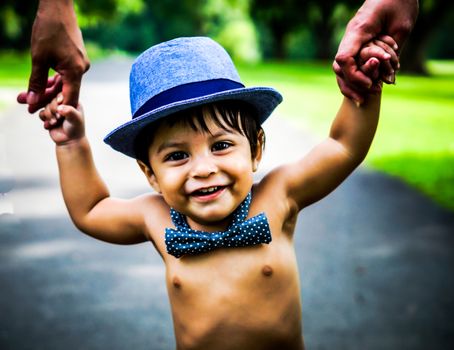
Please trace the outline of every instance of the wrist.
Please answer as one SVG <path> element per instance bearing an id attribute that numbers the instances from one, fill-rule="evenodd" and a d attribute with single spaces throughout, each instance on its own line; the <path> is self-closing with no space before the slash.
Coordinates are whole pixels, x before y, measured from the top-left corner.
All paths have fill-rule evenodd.
<path id="1" fill-rule="evenodd" d="M 40 0 L 37 11 L 37 17 L 41 16 L 44 18 L 51 18 L 56 21 L 58 21 L 58 17 L 62 16 L 65 17 L 69 15 L 75 16 L 75 12 L 73 0 Z"/>
<path id="2" fill-rule="evenodd" d="M 88 140 L 85 135 L 80 135 L 82 136 L 72 138 L 61 142 L 57 142 L 55 143 L 57 150 L 63 150 L 61 151 L 68 150 L 73 150 L 75 149 L 87 147 L 89 144 Z"/>
<path id="3" fill-rule="evenodd" d="M 73 0 L 40 0 L 39 2 L 38 9 L 40 10 L 44 10 L 53 7 L 59 7 L 63 6 L 68 7 L 73 7 Z"/>

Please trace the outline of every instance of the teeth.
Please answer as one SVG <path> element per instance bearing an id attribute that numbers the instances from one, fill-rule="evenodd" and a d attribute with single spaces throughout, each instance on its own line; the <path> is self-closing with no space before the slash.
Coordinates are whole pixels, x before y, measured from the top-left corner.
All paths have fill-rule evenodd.
<path id="1" fill-rule="evenodd" d="M 212 187 L 199 190 L 199 192 L 200 192 L 204 194 L 212 193 L 216 191 L 218 189 L 217 185 L 216 187 Z"/>

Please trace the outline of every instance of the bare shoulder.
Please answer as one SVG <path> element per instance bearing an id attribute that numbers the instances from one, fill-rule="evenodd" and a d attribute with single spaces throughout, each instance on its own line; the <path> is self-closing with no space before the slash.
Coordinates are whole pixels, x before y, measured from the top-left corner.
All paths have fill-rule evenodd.
<path id="1" fill-rule="evenodd" d="M 170 208 L 161 195 L 156 193 L 151 193 L 139 196 L 134 199 L 135 205 L 140 212 L 144 223 L 144 230 L 149 239 L 155 243 L 160 240 L 160 238 L 166 227 L 168 227 L 172 225 L 170 217 Z"/>
<path id="2" fill-rule="evenodd" d="M 142 216 L 143 216 L 146 222 L 159 222 L 165 219 L 166 216 L 169 216 L 169 207 L 162 196 L 157 193 L 146 193 L 138 196 L 130 200 L 131 209 L 137 211 Z"/>
<path id="3" fill-rule="evenodd" d="M 298 212 L 298 207 L 289 192 L 289 185 L 288 187 L 289 176 L 292 168 L 290 164 L 284 164 L 272 170 L 253 186 L 253 199 L 252 210 L 256 206 L 259 208 L 264 208 L 260 211 L 265 211 L 270 218 L 274 217 L 278 221 L 286 222 L 290 218 L 295 216 Z"/>
<path id="4" fill-rule="evenodd" d="M 258 194 L 264 195 L 271 198 L 275 198 L 281 200 L 288 200 L 292 197 L 289 191 L 291 191 L 291 184 L 295 177 L 302 177 L 301 171 L 295 170 L 301 166 L 296 163 L 286 163 L 275 168 L 265 175 L 260 182 L 256 184 L 256 190 Z"/>

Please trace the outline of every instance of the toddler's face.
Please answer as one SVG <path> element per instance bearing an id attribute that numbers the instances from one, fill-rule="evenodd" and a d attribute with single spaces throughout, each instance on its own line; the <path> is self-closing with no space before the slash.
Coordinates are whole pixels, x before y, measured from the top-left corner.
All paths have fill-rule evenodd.
<path id="1" fill-rule="evenodd" d="M 257 167 L 262 154 L 260 150 L 256 157 L 252 159 L 249 141 L 245 136 L 234 130 L 221 128 L 211 120 L 207 120 L 207 126 L 211 132 L 195 131 L 186 123 L 177 123 L 171 126 L 163 124 L 158 129 L 149 148 L 149 157 L 152 170 L 147 175 L 152 186 L 162 194 L 168 205 L 187 216 L 188 223 L 192 228 L 212 231 L 225 228 L 228 223 L 229 216 L 238 206 L 250 190 L 253 182 L 253 173 Z"/>

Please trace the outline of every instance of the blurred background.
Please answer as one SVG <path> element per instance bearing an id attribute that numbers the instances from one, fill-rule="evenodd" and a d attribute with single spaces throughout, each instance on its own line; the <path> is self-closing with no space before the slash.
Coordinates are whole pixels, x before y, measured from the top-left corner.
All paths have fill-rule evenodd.
<path id="1" fill-rule="evenodd" d="M 337 105 L 329 102 L 338 95 L 332 80 L 330 65 L 347 23 L 363 1 L 233 0 L 183 0 L 178 2 L 167 0 L 156 1 L 138 0 L 77 0 L 76 5 L 79 20 L 91 61 L 114 55 L 135 55 L 154 44 L 180 36 L 207 35 L 222 43 L 238 64 L 243 79 L 249 84 L 268 83 L 283 89 L 289 101 L 284 106 L 287 115 L 299 117 L 301 97 L 307 106 L 304 121 L 315 132 L 324 132 Z M 388 88 L 384 108 L 389 118 L 383 120 L 380 131 L 384 130 L 368 160 L 370 165 L 391 174 L 399 176 L 429 195 L 444 206 L 454 208 L 452 153 L 453 155 L 452 86 L 454 47 L 454 3 L 446 0 L 421 0 L 419 18 L 401 57 L 402 70 L 398 89 Z M 14 0 L 3 0 L 0 5 L 0 83 L 3 88 L 25 87 L 30 68 L 28 51 L 31 29 L 38 1 L 19 2 Z M 321 102 L 329 110 L 322 115 L 313 112 Z M 0 100 L 0 108 L 11 99 L 6 90 Z M 402 130 L 413 137 L 402 137 Z M 411 101 L 404 105 L 401 101 Z"/>
<path id="2" fill-rule="evenodd" d="M 401 56 L 401 69 L 395 86 L 385 86 L 381 121 L 371 150 L 363 166 L 333 194 L 302 213 L 296 235 L 296 245 L 302 283 L 304 332 L 308 349 L 454 349 L 454 282 L 452 278 L 454 258 L 454 2 L 447 0 L 421 0 L 419 18 Z M 124 248 L 95 241 L 78 233 L 67 216 L 58 187 L 58 175 L 51 142 L 39 123 L 14 101 L 17 93 L 26 89 L 30 68 L 29 42 L 37 1 L 3 0 L 0 4 L 0 349 L 7 349 L 170 349 L 174 347 L 172 328 L 164 281 L 165 269 L 150 244 Z M 115 196 L 133 196 L 149 189 L 133 161 L 113 152 L 101 143 L 103 136 L 117 125 L 129 119 L 128 78 L 130 64 L 136 55 L 154 44 L 180 36 L 207 35 L 221 43 L 231 54 L 246 85 L 273 86 L 283 94 L 284 101 L 265 125 L 267 144 L 262 173 L 279 163 L 299 156 L 325 136 L 341 100 L 331 64 L 346 25 L 363 1 L 233 0 L 75 0 L 78 17 L 92 66 L 84 78 L 81 94 L 87 117 L 87 129 L 99 169 Z"/>

